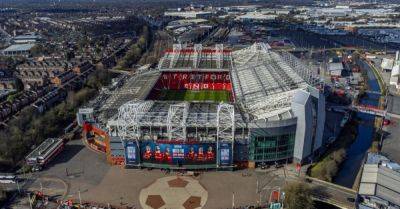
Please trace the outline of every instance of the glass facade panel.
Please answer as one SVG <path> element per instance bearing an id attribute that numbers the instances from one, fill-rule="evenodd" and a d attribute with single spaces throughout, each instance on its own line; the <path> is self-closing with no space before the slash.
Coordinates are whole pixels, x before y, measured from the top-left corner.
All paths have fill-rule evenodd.
<path id="1" fill-rule="evenodd" d="M 295 137 L 295 133 L 291 133 L 289 134 L 273 136 L 256 136 L 252 138 L 250 145 L 249 156 L 250 160 L 270 162 L 283 159 L 290 158 L 293 156 L 294 145 Z"/>

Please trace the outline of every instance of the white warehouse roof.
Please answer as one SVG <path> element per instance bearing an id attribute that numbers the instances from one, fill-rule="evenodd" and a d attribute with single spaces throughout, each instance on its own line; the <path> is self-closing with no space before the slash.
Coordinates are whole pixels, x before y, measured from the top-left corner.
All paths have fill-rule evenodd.
<path id="1" fill-rule="evenodd" d="M 27 51 L 29 50 L 35 46 L 35 44 L 15 44 L 17 45 L 12 45 L 7 48 L 3 50 L 4 52 L 19 51 Z"/>
<path id="2" fill-rule="evenodd" d="M 400 173 L 378 164 L 365 164 L 364 167 L 360 183 L 359 194 L 364 195 L 372 196 L 376 196 L 383 199 L 391 202 L 395 204 L 400 205 L 400 199 L 398 198 L 400 194 Z"/>
<path id="3" fill-rule="evenodd" d="M 382 59 L 381 68 L 385 70 L 390 70 L 392 69 L 394 64 L 394 60 L 392 59 L 384 58 Z"/>

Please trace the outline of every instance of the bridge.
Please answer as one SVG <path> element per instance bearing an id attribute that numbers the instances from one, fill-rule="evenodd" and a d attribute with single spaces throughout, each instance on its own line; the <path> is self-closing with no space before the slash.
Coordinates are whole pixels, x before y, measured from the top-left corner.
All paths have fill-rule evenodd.
<path id="1" fill-rule="evenodd" d="M 337 47 L 335 48 L 328 48 L 322 49 L 314 48 L 316 49 L 308 48 L 301 48 L 283 49 L 276 49 L 279 51 L 296 52 L 307 52 L 311 51 L 316 52 L 333 51 L 347 50 L 356 51 L 354 50 L 358 50 L 361 48 L 353 47 Z"/>
<path id="2" fill-rule="evenodd" d="M 381 95 L 381 92 L 379 91 L 374 91 L 369 90 L 365 91 L 365 93 L 372 94 Z"/>
<path id="3" fill-rule="evenodd" d="M 376 116 L 385 117 L 388 111 L 380 109 L 378 107 L 371 105 L 352 105 L 351 108 L 352 111 L 360 112 Z"/>
<path id="4" fill-rule="evenodd" d="M 349 201 L 349 199 L 356 199 L 357 191 L 356 191 L 352 189 L 335 184 L 317 179 L 316 178 L 306 177 L 307 180 L 313 189 L 312 199 L 313 197 L 313 199 L 333 205 L 343 209 L 351 209 L 355 208 L 355 202 Z"/>
<path id="5" fill-rule="evenodd" d="M 389 115 L 386 110 L 379 109 L 378 107 L 371 105 L 358 105 L 352 104 L 354 105 L 344 106 L 333 106 L 327 107 L 334 111 L 343 113 L 349 111 L 359 112 L 376 116 L 384 117 L 388 115 Z"/>
<path id="6" fill-rule="evenodd" d="M 352 189 L 318 179 L 307 176 L 298 177 L 295 173 L 289 171 L 286 177 L 291 180 L 301 182 L 305 181 L 312 189 L 312 199 L 318 201 L 327 203 L 333 205 L 342 209 L 355 209 L 355 202 L 350 199 L 356 199 L 357 191 Z"/>

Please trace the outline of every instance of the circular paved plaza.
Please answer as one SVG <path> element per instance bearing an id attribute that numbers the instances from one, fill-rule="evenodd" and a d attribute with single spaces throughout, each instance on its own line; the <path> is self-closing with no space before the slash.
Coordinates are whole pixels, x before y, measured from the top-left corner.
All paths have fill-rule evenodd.
<path id="1" fill-rule="evenodd" d="M 154 182 L 140 191 L 139 200 L 141 205 L 143 209 L 199 209 L 203 207 L 206 203 L 208 196 L 208 192 L 204 188 L 199 182 L 199 181 L 190 177 L 182 176 L 170 176 L 157 179 L 155 182 Z"/>

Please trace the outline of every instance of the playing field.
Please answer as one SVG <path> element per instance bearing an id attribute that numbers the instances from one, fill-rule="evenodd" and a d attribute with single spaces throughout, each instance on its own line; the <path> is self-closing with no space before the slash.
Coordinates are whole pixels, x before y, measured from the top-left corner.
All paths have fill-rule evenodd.
<path id="1" fill-rule="evenodd" d="M 222 102 L 220 101 L 226 102 L 230 101 L 230 92 L 228 91 L 220 90 L 222 91 L 206 90 L 197 91 L 187 90 L 178 91 L 176 90 L 161 90 L 160 100 L 182 101 L 209 101 Z"/>

